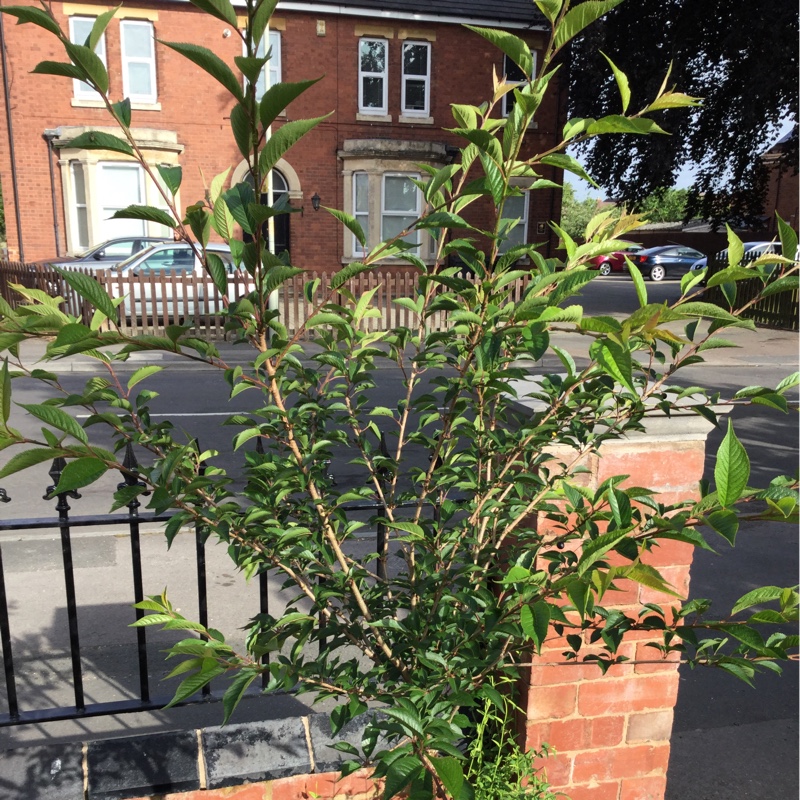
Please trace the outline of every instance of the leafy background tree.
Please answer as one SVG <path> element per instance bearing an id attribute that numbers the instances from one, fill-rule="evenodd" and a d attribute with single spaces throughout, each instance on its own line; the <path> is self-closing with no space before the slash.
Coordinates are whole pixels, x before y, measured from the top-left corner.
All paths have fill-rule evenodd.
<path id="1" fill-rule="evenodd" d="M 691 95 L 705 98 L 701 108 L 684 108 L 658 112 L 655 117 L 672 135 L 645 137 L 627 135 L 619 140 L 597 138 L 585 146 L 582 154 L 590 174 L 612 195 L 624 201 L 637 203 L 657 190 L 673 186 L 682 167 L 693 162 L 699 165 L 686 213 L 717 221 L 725 219 L 755 219 L 762 211 L 767 177 L 758 157 L 774 143 L 785 119 L 798 120 L 798 18 L 796 5 L 785 0 L 642 0 L 621 4 L 574 41 L 568 59 L 570 117 L 596 117 L 619 105 L 617 87 L 601 50 L 625 73 L 632 76 L 632 108 L 641 108 L 661 84 L 671 63 L 672 69 L 668 81 Z M 792 166 L 797 169 L 797 135 L 795 127 Z"/>

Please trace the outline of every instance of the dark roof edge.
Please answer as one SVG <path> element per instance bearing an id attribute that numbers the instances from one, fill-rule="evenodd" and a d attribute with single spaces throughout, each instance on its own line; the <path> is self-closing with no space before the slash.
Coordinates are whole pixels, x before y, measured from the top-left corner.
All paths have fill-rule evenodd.
<path id="1" fill-rule="evenodd" d="M 490 15 L 476 11 L 472 13 L 468 9 L 451 12 L 447 9 L 422 13 L 411 11 L 403 11 L 387 3 L 384 8 L 375 8 L 380 5 L 380 0 L 365 6 L 349 3 L 323 2 L 296 0 L 281 0 L 276 9 L 276 13 L 288 11 L 305 11 L 345 16 L 358 16 L 372 18 L 378 20 L 402 20 L 412 22 L 434 22 L 450 24 L 471 24 L 509 28 L 546 31 L 550 28 L 544 17 L 539 14 L 532 5 L 530 15 L 513 14 L 505 17 L 500 14 Z M 234 6 L 244 4 L 242 0 L 233 0 Z M 436 8 L 435 4 L 430 4 L 428 8 Z"/>

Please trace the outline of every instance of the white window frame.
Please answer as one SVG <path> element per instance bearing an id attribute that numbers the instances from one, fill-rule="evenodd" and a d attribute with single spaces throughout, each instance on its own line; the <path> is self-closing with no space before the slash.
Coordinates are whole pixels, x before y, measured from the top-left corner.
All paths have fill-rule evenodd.
<path id="1" fill-rule="evenodd" d="M 521 245 L 528 244 L 528 229 L 530 205 L 530 191 L 523 191 L 521 196 L 523 200 L 523 214 L 518 223 L 506 232 L 509 234 L 521 228 L 522 230 L 522 240 L 519 242 L 510 241 L 507 237 L 500 245 L 499 250 L 501 254 L 506 252 L 513 247 Z M 505 212 L 509 198 L 507 198 L 504 204 L 504 215 L 501 219 L 511 219 L 511 217 L 505 215 Z M 516 194 L 513 198 L 520 197 Z"/>
<path id="2" fill-rule="evenodd" d="M 268 89 L 282 80 L 282 44 L 280 31 L 269 29 L 265 33 L 256 51 L 257 58 L 266 55 L 265 42 L 267 42 L 271 51 L 271 57 L 261 72 L 256 85 L 257 95 L 260 99 Z M 242 55 L 246 55 L 246 48 L 243 41 Z M 243 84 L 246 89 L 247 79 L 243 77 Z"/>
<path id="3" fill-rule="evenodd" d="M 388 40 L 380 37 L 360 37 L 358 47 L 358 95 L 359 113 L 363 114 L 384 115 L 388 114 L 388 95 L 389 55 Z M 362 69 L 362 62 L 361 45 L 366 42 L 382 43 L 384 50 L 384 61 L 385 67 L 383 72 L 367 72 Z M 365 78 L 380 78 L 382 82 L 382 104 L 380 108 L 364 106 L 364 82 Z"/>
<path id="4" fill-rule="evenodd" d="M 369 211 L 370 191 L 370 174 L 362 170 L 359 170 L 352 173 L 352 215 L 358 221 L 361 226 L 366 238 L 366 245 L 361 244 L 354 234 L 352 237 L 352 249 L 353 255 L 358 257 L 366 255 L 369 251 L 370 239 L 370 215 Z M 359 178 L 365 179 L 366 185 L 366 191 L 367 211 L 357 211 L 357 182 Z"/>
<path id="5" fill-rule="evenodd" d="M 147 204 L 145 180 L 145 170 L 137 163 L 114 161 L 97 162 L 98 208 L 100 216 L 101 231 L 115 211 L 128 207 L 131 203 L 129 199 L 115 205 L 103 205 L 102 201 L 112 193 L 105 195 L 103 181 L 104 171 L 106 167 L 117 169 L 126 169 L 135 170 L 138 178 L 138 190 L 139 198 L 135 204 Z M 133 235 L 131 236 L 147 235 L 148 227 L 146 221 L 142 220 L 140 230 L 117 234 L 115 236 Z M 107 235 L 104 229 L 102 239 L 115 238 Z M 136 220 L 124 220 L 133 227 Z"/>
<path id="6" fill-rule="evenodd" d="M 80 252 L 90 247 L 90 231 L 89 206 L 87 196 L 88 184 L 88 178 L 82 162 L 74 160 L 69 162 L 70 182 L 72 193 L 72 200 L 70 212 L 70 217 L 72 237 L 71 250 Z M 80 172 L 83 189 L 83 197 L 82 201 L 78 198 L 76 174 Z M 85 241 L 81 236 L 81 225 L 79 220 L 83 214 L 86 232 Z"/>
<path id="7" fill-rule="evenodd" d="M 509 61 L 518 68 L 515 62 L 506 55 L 504 55 L 503 66 L 503 72 L 505 83 L 514 86 L 523 86 L 527 84 L 527 80 L 517 80 L 519 81 L 508 80 L 507 75 Z M 513 98 L 513 89 L 512 89 L 504 95 L 502 99 L 502 116 L 507 118 L 513 106 L 509 107 L 509 97 Z M 533 65 L 532 70 L 532 74 L 536 75 L 536 53 L 532 51 Z"/>
<path id="8" fill-rule="evenodd" d="M 380 233 L 381 241 L 385 241 L 387 237 L 384 230 L 384 221 L 386 217 L 403 217 L 414 216 L 415 220 L 421 216 L 421 203 L 422 193 L 415 185 L 416 209 L 409 211 L 404 210 L 400 211 L 387 210 L 386 206 L 386 190 L 385 192 L 386 179 L 390 177 L 400 177 L 408 179 L 421 179 L 418 173 L 387 171 L 380 176 L 381 194 L 381 206 Z M 421 242 L 420 231 L 415 228 L 413 234 L 416 238 L 415 244 L 418 248 L 416 254 L 419 255 Z"/>
<path id="9" fill-rule="evenodd" d="M 73 95 L 75 99 L 97 101 L 102 99 L 100 94 L 96 91 L 86 82 L 75 79 L 73 81 Z M 86 39 L 78 39 L 75 30 L 75 22 L 89 22 L 92 26 L 98 17 L 81 15 L 69 16 L 69 38 L 72 43 L 82 45 L 85 43 Z M 105 33 L 103 33 L 97 43 L 94 52 L 98 56 L 105 66 L 107 66 L 106 55 Z"/>
<path id="10" fill-rule="evenodd" d="M 403 42 L 401 57 L 401 69 L 402 73 L 401 84 L 401 113 L 405 116 L 413 116 L 428 117 L 430 113 L 430 92 L 431 70 L 431 46 L 429 42 L 409 40 Z M 405 69 L 405 52 L 407 47 L 423 47 L 426 51 L 426 70 L 424 75 L 406 74 Z M 419 109 L 406 108 L 406 88 L 409 81 L 424 82 L 424 109 Z"/>
<path id="11" fill-rule="evenodd" d="M 147 20 L 139 20 L 125 19 L 120 21 L 120 43 L 122 66 L 123 92 L 124 96 L 128 97 L 132 103 L 151 104 L 157 103 L 158 93 L 157 87 L 156 58 L 154 42 L 154 28 L 153 23 Z M 125 52 L 125 29 L 131 29 L 137 27 L 146 27 L 150 32 L 150 57 L 133 56 L 127 56 Z M 148 94 L 133 94 L 130 89 L 130 81 L 128 69 L 129 65 L 135 63 L 144 63 L 149 67 L 152 92 Z"/>

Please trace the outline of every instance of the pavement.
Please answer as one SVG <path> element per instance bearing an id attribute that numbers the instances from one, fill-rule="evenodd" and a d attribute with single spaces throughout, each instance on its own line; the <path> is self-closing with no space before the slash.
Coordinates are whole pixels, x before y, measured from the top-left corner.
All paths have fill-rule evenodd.
<path id="1" fill-rule="evenodd" d="M 781 366 L 796 370 L 800 359 L 800 336 L 798 332 L 759 328 L 752 330 L 741 328 L 727 328 L 716 336 L 732 343 L 736 347 L 725 347 L 708 350 L 703 353 L 704 365 L 711 367 L 741 367 Z M 29 367 L 36 366 L 55 373 L 82 372 L 98 371 L 98 361 L 86 355 L 78 355 L 47 362 L 42 361 L 48 342 L 43 339 L 21 342 L 20 351 L 22 363 Z M 130 354 L 127 364 L 134 369 L 145 364 L 155 363 L 171 369 L 194 370 L 205 367 L 197 361 L 177 354 L 155 351 L 148 351 Z M 551 343 L 567 349 L 578 360 L 588 359 L 588 352 L 592 337 L 575 333 L 560 331 L 551 334 Z M 253 359 L 255 352 L 249 345 L 223 341 L 215 342 L 221 361 L 230 366 L 245 365 Z M 549 368 L 560 363 L 554 354 L 550 353 L 536 365 Z M 321 347 L 305 342 L 306 359 L 321 351 Z M 673 324 L 669 328 L 677 333 L 682 333 L 681 326 Z M 392 362 L 379 363 L 376 367 L 393 368 Z M 702 322 L 700 332 L 708 325 Z"/>

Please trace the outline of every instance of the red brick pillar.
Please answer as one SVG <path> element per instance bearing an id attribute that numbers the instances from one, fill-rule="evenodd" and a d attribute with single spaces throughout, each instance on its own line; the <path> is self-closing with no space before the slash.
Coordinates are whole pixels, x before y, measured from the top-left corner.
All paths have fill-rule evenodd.
<path id="1" fill-rule="evenodd" d="M 611 667 L 604 676 L 595 664 L 564 664 L 565 641 L 554 636 L 543 645 L 541 657 L 535 657 L 522 695 L 526 710 L 525 737 L 527 748 L 539 748 L 544 742 L 555 748 L 557 754 L 541 761 L 553 788 L 562 790 L 573 800 L 664 800 L 673 712 L 678 690 L 678 658 L 662 661 L 657 650 L 645 646 L 650 635 L 633 636 L 624 642 L 619 652 L 631 659 L 660 663 L 626 663 Z M 631 484 L 655 489 L 663 502 L 698 498 L 698 485 L 704 470 L 705 440 L 711 426 L 703 417 L 690 413 L 649 419 L 646 431 L 603 446 L 600 455 L 590 458 L 588 482 L 595 487 L 610 476 L 628 474 Z M 683 543 L 662 540 L 644 560 L 655 566 L 682 597 L 687 597 L 693 548 Z M 603 604 L 637 612 L 643 602 L 655 602 L 671 608 L 679 600 L 631 582 L 618 582 L 620 591 L 606 594 Z M 592 649 L 581 647 L 581 657 Z"/>

